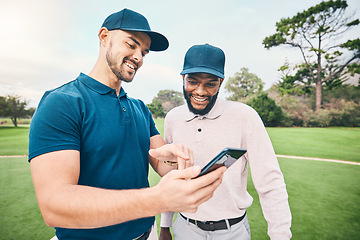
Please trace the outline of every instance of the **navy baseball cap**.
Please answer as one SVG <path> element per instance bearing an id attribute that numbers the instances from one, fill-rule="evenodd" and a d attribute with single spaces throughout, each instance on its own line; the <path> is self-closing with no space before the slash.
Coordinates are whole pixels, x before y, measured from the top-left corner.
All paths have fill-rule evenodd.
<path id="1" fill-rule="evenodd" d="M 208 44 L 201 45 L 195 45 L 190 48 L 187 52 L 184 59 L 183 71 L 180 74 L 182 75 L 192 73 L 206 73 L 214 75 L 220 78 L 224 79 L 224 75 L 225 55 L 223 51 L 219 48 Z"/>
<path id="2" fill-rule="evenodd" d="M 155 51 L 162 51 L 167 49 L 169 45 L 167 38 L 161 34 L 150 30 L 150 26 L 146 18 L 142 15 L 134 11 L 125 8 L 118 12 L 112 14 L 107 17 L 101 27 L 106 27 L 109 31 L 112 30 L 118 30 L 132 31 L 143 32 L 149 35 L 151 41 L 150 50 Z"/>

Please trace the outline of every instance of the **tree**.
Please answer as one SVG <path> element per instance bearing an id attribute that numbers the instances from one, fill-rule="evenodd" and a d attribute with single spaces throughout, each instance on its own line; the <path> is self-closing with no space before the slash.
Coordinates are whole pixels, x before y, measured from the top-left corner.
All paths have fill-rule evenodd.
<path id="1" fill-rule="evenodd" d="M 162 105 L 164 113 L 166 114 L 173 108 L 181 105 L 184 104 L 184 100 L 183 95 L 182 93 L 174 90 L 160 90 L 157 96 L 153 98 L 152 103 L 154 103 L 153 107 L 154 105 L 155 107 L 158 103 L 158 102 Z"/>
<path id="2" fill-rule="evenodd" d="M 263 40 L 264 47 L 268 49 L 275 46 L 286 45 L 300 49 L 304 64 L 308 71 L 310 80 L 315 84 L 316 100 L 315 108 L 317 112 L 321 108 L 322 90 L 322 85 L 327 82 L 335 81 L 340 78 L 350 64 L 355 60 L 360 58 L 359 49 L 359 39 L 351 40 L 344 43 L 339 42 L 344 33 L 353 27 L 359 25 L 359 19 L 352 19 L 353 15 L 346 14 L 345 10 L 348 6 L 346 1 L 336 0 L 338 1 L 331 1 L 323 2 L 302 12 L 291 18 L 284 18 L 276 23 L 276 33 L 268 37 Z M 343 54 L 346 48 L 351 54 Z"/>
<path id="3" fill-rule="evenodd" d="M 284 65 L 280 67 L 279 71 L 281 72 L 281 79 L 278 83 L 274 84 L 274 86 L 279 93 L 283 96 L 288 94 L 291 95 L 296 95 L 300 96 L 305 94 L 311 92 L 311 81 L 309 81 L 309 74 L 308 70 L 304 65 L 298 66 L 295 67 L 299 69 L 298 70 L 295 75 L 291 75 L 292 70 L 293 70 L 290 66 L 290 64 L 286 61 Z"/>
<path id="4" fill-rule="evenodd" d="M 6 117 L 10 117 L 15 127 L 17 127 L 17 119 L 20 118 L 29 116 L 29 111 L 25 109 L 27 105 L 27 101 L 22 101 L 20 97 L 16 96 L 9 95 L 5 97 L 0 97 L 0 116 Z"/>
<path id="5" fill-rule="evenodd" d="M 160 101 L 154 101 L 153 99 L 153 102 L 149 104 L 147 104 L 147 106 L 152 114 L 154 118 L 160 117 L 164 117 L 165 116 L 164 109 L 162 106 Z"/>
<path id="6" fill-rule="evenodd" d="M 280 106 L 276 105 L 275 101 L 273 99 L 269 98 L 267 93 L 262 93 L 256 97 L 253 98 L 248 104 L 256 110 L 260 116 L 265 126 L 270 127 L 272 127 L 281 126 L 285 120 L 285 116 Z"/>
<path id="7" fill-rule="evenodd" d="M 251 96 L 258 93 L 261 93 L 263 89 L 264 83 L 256 74 L 252 73 L 250 73 L 248 68 L 241 68 L 240 72 L 236 72 L 234 76 L 235 77 L 229 77 L 228 81 L 226 83 L 225 88 L 227 92 L 231 93 L 231 94 L 227 99 L 234 101 L 240 101 L 244 100 L 244 98 Z"/>
<path id="8" fill-rule="evenodd" d="M 5 116 L 6 115 L 6 111 L 7 107 L 6 98 L 2 96 L 0 96 L 0 117 L 3 116 Z"/>

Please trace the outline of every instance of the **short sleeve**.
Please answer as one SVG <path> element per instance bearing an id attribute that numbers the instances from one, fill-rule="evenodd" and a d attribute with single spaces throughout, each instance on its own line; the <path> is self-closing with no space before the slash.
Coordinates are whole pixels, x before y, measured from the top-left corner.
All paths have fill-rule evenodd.
<path id="1" fill-rule="evenodd" d="M 81 112 L 80 107 L 81 103 L 81 99 L 72 95 L 67 94 L 60 92 L 46 92 L 41 100 L 32 120 L 30 127 L 29 140 L 29 161 L 33 158 L 42 154 L 55 151 L 71 149 L 80 151 L 80 134 Z"/>

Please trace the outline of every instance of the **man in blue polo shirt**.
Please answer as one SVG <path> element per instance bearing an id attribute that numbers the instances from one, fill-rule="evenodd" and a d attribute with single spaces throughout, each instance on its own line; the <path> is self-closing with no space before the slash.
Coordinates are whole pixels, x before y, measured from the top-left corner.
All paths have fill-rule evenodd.
<path id="1" fill-rule="evenodd" d="M 181 211 L 194 212 L 199 204 L 209 199 L 222 180 L 223 168 L 203 177 L 188 181 L 200 173 L 199 167 L 189 167 L 193 163 L 191 150 L 181 145 L 172 144 L 166 145 L 156 128 L 150 112 L 142 101 L 128 97 L 121 85 L 122 81 L 131 82 L 136 72 L 143 65 L 143 57 L 150 51 L 162 51 L 168 48 L 168 40 L 162 35 L 152 31 L 145 17 L 127 8 L 106 18 L 99 32 L 100 48 L 99 57 L 92 71 L 87 75 L 82 73 L 74 80 L 58 88 L 46 92 L 41 100 L 31 123 L 29 139 L 29 161 L 39 206 L 46 224 L 56 228 L 57 239 L 148 239 L 154 220 L 153 216 L 166 211 Z M 148 177 L 148 161 L 163 178 L 156 186 L 149 188 Z M 175 168 L 165 164 L 166 161 L 177 162 L 180 170 L 168 172 Z"/>

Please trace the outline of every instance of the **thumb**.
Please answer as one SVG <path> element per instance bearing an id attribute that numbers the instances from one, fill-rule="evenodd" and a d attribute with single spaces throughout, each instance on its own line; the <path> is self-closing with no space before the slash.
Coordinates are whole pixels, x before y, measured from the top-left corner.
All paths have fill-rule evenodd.
<path id="1" fill-rule="evenodd" d="M 194 178 L 200 174 L 201 170 L 202 169 L 198 166 L 192 166 L 194 167 L 190 167 L 182 170 L 178 170 L 177 173 L 179 178 L 188 179 Z"/>

